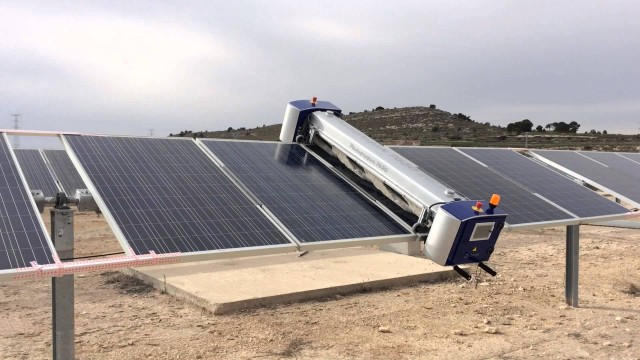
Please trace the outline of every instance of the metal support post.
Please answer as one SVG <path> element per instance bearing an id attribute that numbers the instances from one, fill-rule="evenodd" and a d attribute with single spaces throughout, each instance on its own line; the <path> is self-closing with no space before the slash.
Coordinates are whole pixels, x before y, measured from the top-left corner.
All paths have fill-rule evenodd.
<path id="1" fill-rule="evenodd" d="M 74 310 L 74 275 L 66 275 L 58 278 L 52 277 L 52 332 L 53 360 L 62 360 L 75 359 L 75 354 L 74 343 L 75 339 Z M 56 251 L 61 259 L 71 259 L 74 255 L 73 211 L 69 209 L 51 209 L 51 235 Z"/>
<path id="2" fill-rule="evenodd" d="M 573 307 L 578 307 L 578 292 L 579 270 L 579 225 L 570 225 L 566 227 L 566 269 L 565 280 L 566 286 L 565 291 L 566 303 Z"/>

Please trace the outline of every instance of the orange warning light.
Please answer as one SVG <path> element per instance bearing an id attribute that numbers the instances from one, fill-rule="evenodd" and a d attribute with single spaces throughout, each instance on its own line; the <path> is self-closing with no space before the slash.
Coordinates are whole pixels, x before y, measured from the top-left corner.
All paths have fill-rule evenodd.
<path id="1" fill-rule="evenodd" d="M 501 198 L 499 194 L 493 194 L 490 199 L 489 203 L 492 208 L 494 208 L 498 206 Z"/>
<path id="2" fill-rule="evenodd" d="M 315 106 L 317 102 L 317 97 L 313 96 L 311 102 L 312 106 Z"/>

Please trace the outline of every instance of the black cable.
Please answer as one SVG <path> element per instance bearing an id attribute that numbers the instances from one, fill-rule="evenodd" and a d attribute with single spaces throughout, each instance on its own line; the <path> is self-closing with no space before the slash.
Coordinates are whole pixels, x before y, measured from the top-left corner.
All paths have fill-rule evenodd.
<path id="1" fill-rule="evenodd" d="M 94 258 L 106 256 L 117 255 L 124 254 L 124 252 L 115 252 L 113 253 L 108 253 L 95 255 L 91 255 L 78 257 L 63 259 L 60 260 L 62 261 L 78 260 L 83 259 Z"/>
<path id="2" fill-rule="evenodd" d="M 436 205 L 442 205 L 448 203 L 446 202 L 438 202 L 431 204 L 428 208 L 427 214 L 431 213 L 431 208 Z"/>
<path id="3" fill-rule="evenodd" d="M 425 221 L 428 221 L 431 214 L 431 210 L 433 206 L 446 204 L 448 202 L 436 202 L 432 204 L 428 207 L 428 208 L 424 219 L 421 220 Z M 418 228 L 423 224 L 417 222 L 412 226 L 412 230 L 415 232 L 418 232 Z"/>

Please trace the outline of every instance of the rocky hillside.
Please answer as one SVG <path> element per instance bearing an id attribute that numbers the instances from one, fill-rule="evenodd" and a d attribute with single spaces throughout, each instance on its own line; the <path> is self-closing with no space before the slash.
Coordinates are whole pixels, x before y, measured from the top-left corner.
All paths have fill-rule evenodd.
<path id="1" fill-rule="evenodd" d="M 525 140 L 525 135 L 507 132 L 506 128 L 485 123 L 480 123 L 463 114 L 445 111 L 432 107 L 415 107 L 384 109 L 380 107 L 375 110 L 352 113 L 343 116 L 344 120 L 383 144 L 456 146 L 463 147 L 473 146 L 486 147 L 525 147 L 525 143 L 533 148 L 579 149 L 590 150 L 629 151 L 640 151 L 640 136 L 636 135 L 595 134 L 539 132 L 531 132 Z M 281 124 L 248 129 L 243 127 L 218 131 L 183 131 L 172 136 L 237 139 L 250 140 L 278 140 Z"/>

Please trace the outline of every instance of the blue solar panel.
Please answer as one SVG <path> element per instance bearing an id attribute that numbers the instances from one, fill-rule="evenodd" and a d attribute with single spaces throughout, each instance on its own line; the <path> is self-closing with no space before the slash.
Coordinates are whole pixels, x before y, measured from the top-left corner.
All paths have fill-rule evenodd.
<path id="1" fill-rule="evenodd" d="M 640 204 L 640 196 L 639 179 L 618 171 L 600 162 L 573 151 L 549 150 L 533 150 L 532 153 L 542 157 L 589 180 L 594 186 L 602 186 L 619 195 L 627 198 Z"/>
<path id="2" fill-rule="evenodd" d="M 637 163 L 640 163 L 640 153 L 619 153 L 621 157 L 622 156 Z"/>
<path id="3" fill-rule="evenodd" d="M 578 216 L 583 218 L 627 213 L 627 209 L 605 198 L 550 169 L 512 150 L 506 149 L 473 149 L 461 148 L 459 150 L 481 162 L 505 176 L 517 182 L 527 188 L 543 196 Z"/>
<path id="4" fill-rule="evenodd" d="M 87 188 L 77 170 L 74 166 L 65 150 L 43 150 L 44 154 L 61 186 L 64 190 L 67 196 L 74 196 L 77 189 L 85 189 Z"/>
<path id="5" fill-rule="evenodd" d="M 229 249 L 245 249 L 255 247 L 292 244 L 242 191 L 223 173 L 193 141 L 181 139 L 85 136 L 69 136 L 65 138 L 104 204 L 126 240 L 136 254 L 183 252 L 188 253 Z"/>
<path id="6" fill-rule="evenodd" d="M 607 152 L 581 151 L 577 153 L 602 163 L 615 171 L 626 174 L 639 180 L 640 182 L 640 163 L 637 162 L 619 153 Z"/>
<path id="7" fill-rule="evenodd" d="M 58 192 L 58 188 L 56 182 L 39 150 L 25 149 L 15 149 L 14 151 L 19 164 L 27 181 L 28 186 L 32 190 L 41 190 L 45 197 L 54 197 Z"/>
<path id="8" fill-rule="evenodd" d="M 300 145 L 265 142 L 227 141 L 206 140 L 202 141 L 278 219 L 303 243 L 333 240 L 401 235 L 411 233 L 379 208 L 367 200 L 352 187 L 332 173 L 329 169 Z"/>
<path id="9" fill-rule="evenodd" d="M 3 206 L 0 206 L 0 270 L 4 270 L 31 267 L 30 263 L 34 261 L 41 265 L 54 263 L 54 258 L 52 254 L 50 241 L 43 230 L 38 213 L 34 210 L 34 205 L 24 184 L 19 174 L 18 169 L 12 157 L 5 137 L 0 143 L 0 202 Z"/>
<path id="10" fill-rule="evenodd" d="M 406 147 L 392 147 L 392 149 L 415 164 L 422 170 L 469 199 L 476 200 L 488 200 L 493 193 L 501 194 L 502 199 L 500 205 L 502 209 L 508 213 L 507 222 L 512 225 L 576 219 L 571 215 L 532 193 L 532 191 L 469 158 L 452 148 Z"/>

